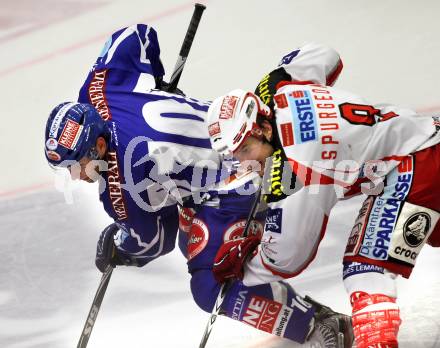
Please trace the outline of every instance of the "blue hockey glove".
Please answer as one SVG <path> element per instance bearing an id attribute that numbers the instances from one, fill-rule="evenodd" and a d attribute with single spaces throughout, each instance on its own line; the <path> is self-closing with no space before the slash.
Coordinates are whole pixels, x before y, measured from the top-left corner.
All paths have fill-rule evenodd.
<path id="1" fill-rule="evenodd" d="M 131 260 L 118 256 L 117 249 L 114 243 L 114 238 L 115 234 L 119 231 L 119 228 L 115 222 L 105 228 L 101 233 L 99 239 L 97 243 L 97 247 L 95 261 L 96 267 L 103 273 L 108 266 L 115 267 L 118 265 L 131 265 Z"/>

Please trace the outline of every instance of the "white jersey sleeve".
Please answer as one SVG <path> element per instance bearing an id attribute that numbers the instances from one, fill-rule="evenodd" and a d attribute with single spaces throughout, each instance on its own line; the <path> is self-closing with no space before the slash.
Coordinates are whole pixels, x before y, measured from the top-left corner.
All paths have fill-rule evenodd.
<path id="1" fill-rule="evenodd" d="M 310 83 L 333 86 L 343 67 L 343 65 L 339 55 L 334 49 L 326 46 L 314 43 L 308 43 L 283 57 L 279 65 L 282 68 L 289 74 L 292 82 L 303 84 Z"/>
<path id="2" fill-rule="evenodd" d="M 318 84 L 332 86 L 339 76 L 343 68 L 343 64 L 338 53 L 333 49 L 329 47 L 313 43 L 308 43 L 284 56 L 278 66 L 273 70 L 262 78 L 257 87 L 255 92 L 266 105 L 273 107 L 273 98 L 279 88 L 287 84 Z"/>

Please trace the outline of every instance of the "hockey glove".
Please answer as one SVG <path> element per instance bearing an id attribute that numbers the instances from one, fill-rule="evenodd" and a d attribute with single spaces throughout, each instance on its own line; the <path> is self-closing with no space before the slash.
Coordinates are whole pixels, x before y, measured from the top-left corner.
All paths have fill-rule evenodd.
<path id="1" fill-rule="evenodd" d="M 239 238 L 227 241 L 221 246 L 216 255 L 213 266 L 213 273 L 216 280 L 220 283 L 222 283 L 229 279 L 237 278 L 241 280 L 243 277 L 243 266 L 249 256 L 255 251 L 260 241 L 259 237 L 254 236 L 250 236 L 246 238 Z"/>
<path id="2" fill-rule="evenodd" d="M 170 90 L 170 85 L 169 83 L 162 80 L 162 78 L 158 79 L 156 77 L 156 88 L 170 93 L 177 94 L 183 96 L 185 96 L 185 94 L 183 91 L 178 88 L 174 89 L 175 90 Z"/>
<path id="3" fill-rule="evenodd" d="M 114 243 L 114 238 L 115 234 L 119 231 L 119 227 L 114 223 L 105 228 L 101 233 L 99 239 L 97 243 L 97 247 L 95 261 L 96 266 L 100 271 L 104 273 L 106 269 L 110 264 L 113 268 L 117 265 L 122 265 L 127 263 L 123 262 L 118 256 L 116 247 Z"/>

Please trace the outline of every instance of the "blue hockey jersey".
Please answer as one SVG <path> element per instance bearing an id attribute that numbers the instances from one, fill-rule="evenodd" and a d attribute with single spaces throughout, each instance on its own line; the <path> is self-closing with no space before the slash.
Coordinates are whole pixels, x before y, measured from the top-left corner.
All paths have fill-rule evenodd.
<path id="1" fill-rule="evenodd" d="M 100 198 L 106 211 L 121 227 L 116 242 L 119 252 L 128 256 L 140 266 L 155 258 L 169 252 L 174 248 L 178 227 L 177 204 L 201 189 L 219 180 L 220 159 L 211 149 L 205 117 L 209 104 L 193 99 L 155 89 L 157 82 L 164 76 L 164 69 L 160 59 L 160 48 L 155 30 L 147 25 L 138 24 L 119 30 L 110 37 L 88 75 L 80 91 L 78 101 L 91 104 L 97 109 L 103 119 L 107 121 L 111 134 L 107 157 L 108 170 L 101 172 Z"/>

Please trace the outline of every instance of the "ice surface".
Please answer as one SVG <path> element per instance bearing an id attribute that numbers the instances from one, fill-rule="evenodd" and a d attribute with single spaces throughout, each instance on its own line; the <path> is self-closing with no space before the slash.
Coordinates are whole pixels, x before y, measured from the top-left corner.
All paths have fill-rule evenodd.
<path id="1" fill-rule="evenodd" d="M 78 89 L 107 36 L 116 29 L 137 22 L 151 23 L 158 29 L 164 66 L 172 70 L 192 11 L 192 2 L 183 0 L 133 1 L 41 0 L 36 7 L 24 0 L 3 0 L 0 18 L 0 41 L 1 57 L 0 76 L 2 103 L 0 141 L 2 160 L 0 194 L 0 348 L 64 348 L 75 347 L 101 276 L 94 267 L 95 244 L 100 230 L 110 222 L 97 201 L 96 186 L 80 184 L 67 200 L 55 187 L 54 176 L 45 163 L 42 149 L 44 124 L 48 113 L 56 103 L 76 98 Z M 261 0 L 253 1 L 206 1 L 207 7 L 179 86 L 192 96 L 208 100 L 235 87 L 250 88 L 290 50 L 306 41 L 315 41 L 329 44 L 341 52 L 346 67 L 337 85 L 379 102 L 392 102 L 420 109 L 438 110 L 440 49 L 438 18 L 440 3 L 434 0 L 420 2 L 327 0 L 305 1 L 283 0 L 267 2 Z M 114 272 L 88 347 L 193 347 L 197 347 L 208 318 L 192 301 L 184 257 L 177 251 L 140 269 L 118 268 Z M 439 274 L 440 252 L 425 246 L 411 279 L 399 281 L 400 302 L 404 321 L 401 330 L 402 347 L 440 347 L 440 279 Z M 311 267 L 290 283 L 297 289 L 341 311 L 348 312 L 349 306 L 342 283 L 340 260 L 350 226 L 359 204 L 358 200 L 340 203 L 332 216 L 328 232 Z M 212 348 L 269 348 L 294 347 L 289 342 L 266 335 L 228 319 L 220 318 L 215 325 L 208 344 Z"/>

